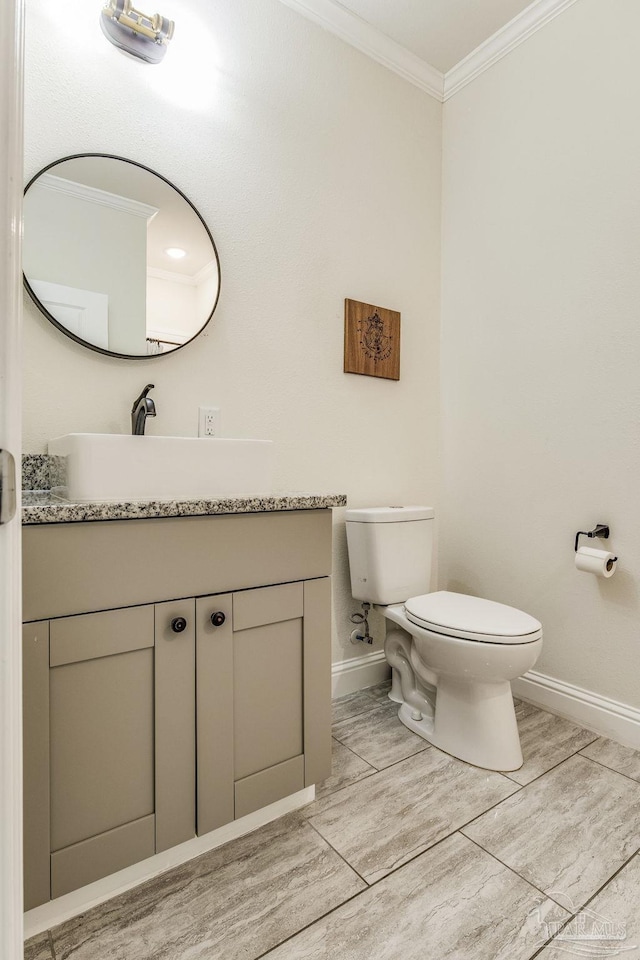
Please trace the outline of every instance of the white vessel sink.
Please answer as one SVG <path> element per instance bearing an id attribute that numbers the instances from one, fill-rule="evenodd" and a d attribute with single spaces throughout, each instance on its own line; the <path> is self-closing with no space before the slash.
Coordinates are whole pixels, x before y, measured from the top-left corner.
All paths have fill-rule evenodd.
<path id="1" fill-rule="evenodd" d="M 73 501 L 183 500 L 268 495 L 272 492 L 273 441 L 233 439 L 169 437 L 79 433 L 66 435 L 49 441 L 49 454 L 66 458 L 67 486 L 53 490 Z"/>

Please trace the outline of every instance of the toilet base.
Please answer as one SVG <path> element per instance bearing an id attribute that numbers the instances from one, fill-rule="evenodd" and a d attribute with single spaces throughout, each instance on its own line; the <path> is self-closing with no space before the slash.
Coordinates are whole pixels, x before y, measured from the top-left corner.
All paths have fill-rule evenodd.
<path id="1" fill-rule="evenodd" d="M 404 702 L 398 712 L 399 719 L 408 728 L 428 742 L 454 757 L 484 769 L 507 772 L 517 770 L 523 761 L 510 683 L 506 681 L 495 683 L 464 683 L 448 677 L 441 677 L 438 682 L 434 717 L 425 717 L 419 720 L 411 716 L 416 712 Z"/>

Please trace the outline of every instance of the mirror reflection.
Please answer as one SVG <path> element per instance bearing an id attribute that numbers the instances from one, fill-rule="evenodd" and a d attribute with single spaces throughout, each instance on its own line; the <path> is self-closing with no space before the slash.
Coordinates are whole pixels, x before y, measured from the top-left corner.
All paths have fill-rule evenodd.
<path id="1" fill-rule="evenodd" d="M 48 166 L 30 182 L 25 193 L 23 263 L 27 289 L 39 308 L 63 332 L 92 349 L 122 357 L 149 357 L 173 351 L 192 340 L 208 322 L 218 301 L 220 281 L 218 256 L 210 232 L 198 212 L 180 191 L 161 176 L 131 160 L 101 155 L 85 155 L 64 159 Z"/>

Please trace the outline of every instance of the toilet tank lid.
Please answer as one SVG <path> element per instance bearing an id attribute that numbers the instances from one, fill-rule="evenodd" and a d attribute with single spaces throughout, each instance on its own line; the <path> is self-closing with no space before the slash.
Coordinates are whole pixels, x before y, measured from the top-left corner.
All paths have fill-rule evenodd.
<path id="1" fill-rule="evenodd" d="M 345 521 L 369 523 L 384 523 L 434 519 L 434 511 L 432 507 L 418 506 L 387 506 L 385 507 L 376 507 L 349 509 L 345 510 Z"/>

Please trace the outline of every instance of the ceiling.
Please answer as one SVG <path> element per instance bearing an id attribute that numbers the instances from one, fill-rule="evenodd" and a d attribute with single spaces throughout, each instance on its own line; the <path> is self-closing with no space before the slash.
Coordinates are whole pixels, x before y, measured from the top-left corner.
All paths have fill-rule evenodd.
<path id="1" fill-rule="evenodd" d="M 480 45 L 531 4 L 531 0 L 340 0 L 340 5 L 441 72 L 446 73 Z"/>

